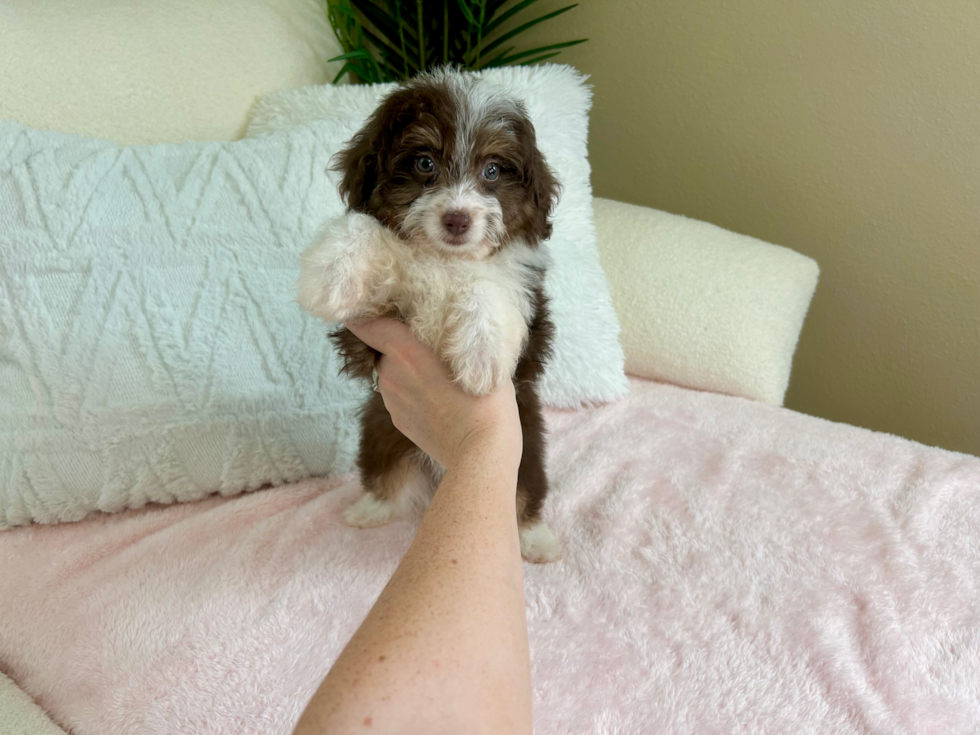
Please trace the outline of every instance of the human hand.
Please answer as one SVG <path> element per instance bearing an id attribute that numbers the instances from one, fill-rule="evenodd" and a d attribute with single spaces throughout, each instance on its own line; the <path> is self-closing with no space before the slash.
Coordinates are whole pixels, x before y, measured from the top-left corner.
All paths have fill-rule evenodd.
<path id="1" fill-rule="evenodd" d="M 523 448 L 522 433 L 513 384 L 509 379 L 492 392 L 479 396 L 468 394 L 454 382 L 448 368 L 433 351 L 419 341 L 404 323 L 388 319 L 345 324 L 357 337 L 382 354 L 377 362 L 378 384 L 385 405 L 396 428 L 427 454 L 445 467 L 450 467 L 470 452 L 481 452 L 492 446 L 514 462 L 514 468 L 519 463 Z"/>

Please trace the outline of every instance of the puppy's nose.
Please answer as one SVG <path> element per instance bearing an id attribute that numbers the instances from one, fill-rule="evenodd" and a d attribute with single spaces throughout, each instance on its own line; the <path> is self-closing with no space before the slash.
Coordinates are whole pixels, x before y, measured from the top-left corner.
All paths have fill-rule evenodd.
<path id="1" fill-rule="evenodd" d="M 442 219 L 443 224 L 451 235 L 455 236 L 459 236 L 465 233 L 469 228 L 471 224 L 471 218 L 467 212 L 460 210 L 456 210 L 445 213 Z"/>

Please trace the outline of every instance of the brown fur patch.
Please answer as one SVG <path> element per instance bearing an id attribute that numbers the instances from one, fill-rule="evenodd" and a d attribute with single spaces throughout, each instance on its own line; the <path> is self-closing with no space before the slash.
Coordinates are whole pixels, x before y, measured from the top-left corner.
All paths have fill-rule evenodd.
<path id="1" fill-rule="evenodd" d="M 560 188 L 556 178 L 537 147 L 534 129 L 522 107 L 518 106 L 505 117 L 505 125 L 485 125 L 478 129 L 472 142 L 471 166 L 474 171 L 481 171 L 488 162 L 496 162 L 500 167 L 500 178 L 494 182 L 480 181 L 484 191 L 495 196 L 500 203 L 508 239 L 520 238 L 533 247 L 550 237 L 552 229 L 550 222 L 551 212 L 560 195 Z"/>
<path id="2" fill-rule="evenodd" d="M 455 153 L 457 105 L 446 86 L 418 79 L 388 95 L 364 126 L 335 158 L 335 167 L 343 176 L 339 191 L 350 209 L 375 216 L 379 221 L 397 231 L 410 205 L 427 187 L 435 184 L 439 177 L 420 173 L 415 166 L 416 158 L 423 153 L 432 156 L 439 170 L 446 170 Z"/>
<path id="3" fill-rule="evenodd" d="M 404 463 L 414 461 L 420 450 L 395 427 L 379 393 L 373 393 L 362 408 L 361 419 L 361 437 L 357 463 L 362 483 L 367 490 L 373 493 L 380 499 L 390 499 L 393 492 L 397 491 L 397 481 L 403 478 L 405 472 Z"/>
<path id="4" fill-rule="evenodd" d="M 535 292 L 535 313 L 530 325 L 527 346 L 515 370 L 515 388 L 522 429 L 524 448 L 518 475 L 517 502 L 519 524 L 525 527 L 539 520 L 542 506 L 549 490 L 548 478 L 545 469 L 546 445 L 546 429 L 536 388 L 537 379 L 543 374 L 546 363 L 550 359 L 554 328 L 543 291 L 540 284 Z"/>

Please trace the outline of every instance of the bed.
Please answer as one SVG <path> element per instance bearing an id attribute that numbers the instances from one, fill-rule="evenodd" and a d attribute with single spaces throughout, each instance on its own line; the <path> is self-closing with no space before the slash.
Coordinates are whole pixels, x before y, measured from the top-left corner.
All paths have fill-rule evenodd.
<path id="1" fill-rule="evenodd" d="M 525 566 L 536 733 L 975 733 L 980 727 L 980 460 L 738 398 L 632 378 L 629 397 L 601 408 L 548 412 L 554 490 L 545 515 L 568 547 L 558 564 Z M 338 514 L 357 492 L 349 475 L 306 481 L 231 498 L 92 517 L 76 524 L 25 527 L 0 534 L 0 665 L 65 730 L 76 735 L 131 733 L 288 733 L 317 685 L 376 598 L 412 538 L 416 524 L 408 520 L 365 532 L 344 527 Z"/>

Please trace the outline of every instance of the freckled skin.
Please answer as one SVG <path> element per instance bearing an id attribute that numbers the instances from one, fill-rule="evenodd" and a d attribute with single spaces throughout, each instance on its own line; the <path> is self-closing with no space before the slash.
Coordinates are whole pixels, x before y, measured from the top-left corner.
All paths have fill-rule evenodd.
<path id="1" fill-rule="evenodd" d="M 530 663 L 528 653 L 521 559 L 513 504 L 519 460 L 490 444 L 452 463 L 420 525 L 413 544 L 372 610 L 329 673 L 305 713 L 295 735 L 346 732 L 364 725 L 365 716 L 372 717 L 372 732 L 446 732 L 531 735 Z M 445 564 L 447 557 L 457 564 Z"/>

